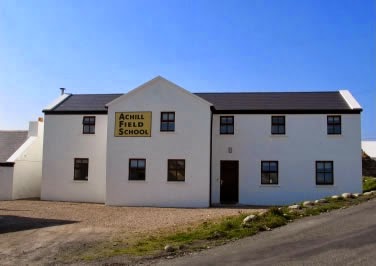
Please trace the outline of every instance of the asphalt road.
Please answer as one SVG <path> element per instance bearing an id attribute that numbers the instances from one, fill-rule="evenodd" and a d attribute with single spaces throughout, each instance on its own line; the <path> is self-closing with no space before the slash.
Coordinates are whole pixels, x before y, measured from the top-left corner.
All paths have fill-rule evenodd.
<path id="1" fill-rule="evenodd" d="M 169 260 L 158 261 L 158 265 L 282 265 L 376 265 L 376 199 L 368 202 L 346 209 L 339 210 L 313 217 L 305 218 L 269 232 L 263 232 L 255 236 L 247 238 L 222 246 L 211 249 L 195 254 Z"/>

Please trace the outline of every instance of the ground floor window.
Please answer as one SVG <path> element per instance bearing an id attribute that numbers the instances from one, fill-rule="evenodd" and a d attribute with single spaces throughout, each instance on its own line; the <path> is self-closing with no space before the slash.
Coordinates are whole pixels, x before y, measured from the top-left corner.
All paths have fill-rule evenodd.
<path id="1" fill-rule="evenodd" d="M 333 161 L 316 161 L 316 185 L 333 185 Z"/>
<path id="2" fill-rule="evenodd" d="M 129 180 L 145 180 L 145 176 L 146 160 L 144 159 L 130 159 L 129 162 Z"/>
<path id="3" fill-rule="evenodd" d="M 89 159 L 87 158 L 75 158 L 74 161 L 74 180 L 80 180 L 87 181 L 88 179 L 88 171 Z"/>
<path id="4" fill-rule="evenodd" d="M 173 159 L 169 159 L 168 162 L 168 181 L 185 181 L 185 160 L 179 159 L 180 160 Z"/>
<path id="5" fill-rule="evenodd" d="M 261 184 L 269 185 L 270 184 L 278 184 L 278 161 L 261 161 Z"/>

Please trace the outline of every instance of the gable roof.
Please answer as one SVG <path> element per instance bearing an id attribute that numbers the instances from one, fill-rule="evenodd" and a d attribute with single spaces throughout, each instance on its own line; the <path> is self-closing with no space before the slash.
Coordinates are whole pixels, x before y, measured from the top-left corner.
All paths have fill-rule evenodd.
<path id="1" fill-rule="evenodd" d="M 0 131 L 0 163 L 6 162 L 12 155 L 13 153 L 17 151 L 20 146 L 27 140 L 28 136 L 28 131 Z"/>
<path id="2" fill-rule="evenodd" d="M 197 96 L 212 104 L 214 113 L 309 113 L 360 113 L 363 109 L 355 108 L 351 108 L 339 91 L 330 91 L 328 92 L 251 92 L 229 93 L 193 93 Z M 107 104 L 124 94 L 72 94 L 62 102 L 50 110 L 43 110 L 47 114 L 107 114 L 106 104 Z"/>
<path id="3" fill-rule="evenodd" d="M 215 109 L 215 112 L 242 113 L 240 112 L 253 113 L 321 113 L 340 112 L 345 113 L 354 111 L 348 104 L 339 91 L 330 91 L 328 92 L 251 92 L 229 93 L 195 93 L 199 96 L 212 103 Z"/>

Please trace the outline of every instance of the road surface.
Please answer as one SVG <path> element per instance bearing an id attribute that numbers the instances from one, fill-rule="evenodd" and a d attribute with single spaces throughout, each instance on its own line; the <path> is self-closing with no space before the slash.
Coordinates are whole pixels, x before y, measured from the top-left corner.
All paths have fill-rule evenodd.
<path id="1" fill-rule="evenodd" d="M 156 264 L 163 265 L 276 265 L 376 265 L 376 199 L 347 209 L 339 210 L 317 216 L 302 219 L 269 232 L 263 232 L 255 236 L 247 238 L 225 245 L 187 256 L 168 260 L 161 260 Z"/>

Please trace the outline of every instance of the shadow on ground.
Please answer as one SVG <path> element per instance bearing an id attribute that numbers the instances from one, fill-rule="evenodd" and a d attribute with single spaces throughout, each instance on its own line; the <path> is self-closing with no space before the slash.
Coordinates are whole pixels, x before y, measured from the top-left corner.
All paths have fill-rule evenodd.
<path id="1" fill-rule="evenodd" d="M 0 215 L 0 234 L 12 232 L 22 231 L 24 230 L 35 229 L 54 226 L 77 223 L 77 221 L 49 219 L 34 218 L 18 216 L 4 215 Z"/>

